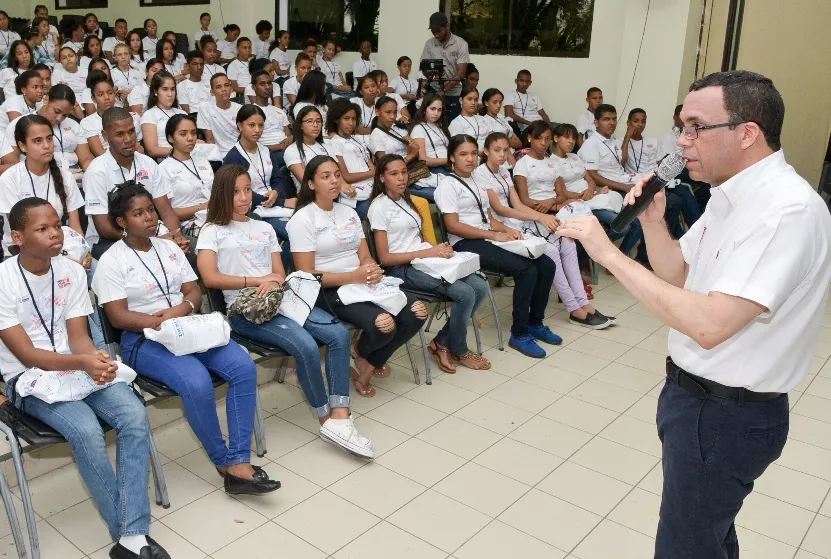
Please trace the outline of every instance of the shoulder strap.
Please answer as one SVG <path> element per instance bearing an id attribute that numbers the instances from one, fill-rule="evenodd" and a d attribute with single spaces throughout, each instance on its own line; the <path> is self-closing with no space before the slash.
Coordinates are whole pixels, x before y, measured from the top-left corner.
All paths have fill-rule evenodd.
<path id="1" fill-rule="evenodd" d="M 382 128 L 378 127 L 380 130 L 389 136 L 399 141 L 405 145 L 405 147 L 409 145 L 407 141 L 405 140 L 403 136 L 394 134 L 389 130 L 385 130 Z"/>
<path id="2" fill-rule="evenodd" d="M 463 179 L 454 173 L 450 173 L 449 175 L 460 183 L 470 192 L 477 204 L 483 224 L 487 224 L 488 220 L 481 201 L 479 197 Z"/>

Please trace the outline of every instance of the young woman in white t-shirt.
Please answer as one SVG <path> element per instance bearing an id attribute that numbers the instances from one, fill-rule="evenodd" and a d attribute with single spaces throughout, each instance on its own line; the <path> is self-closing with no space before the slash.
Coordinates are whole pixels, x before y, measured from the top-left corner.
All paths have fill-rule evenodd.
<path id="1" fill-rule="evenodd" d="M 123 103 L 126 104 L 130 92 L 137 86 L 142 83 L 144 76 L 144 72 L 134 69 L 131 64 L 131 58 L 129 46 L 126 44 L 119 44 L 114 47 L 113 53 L 115 64 L 111 71 L 111 76 L 116 87 L 119 96 Z"/>
<path id="2" fill-rule="evenodd" d="M 15 144 L 19 151 L 26 155 L 26 159 L 4 172 L 0 177 L 0 214 L 5 215 L 2 245 L 6 259 L 10 256 L 8 248 L 12 243 L 8 214 L 16 202 L 24 198 L 38 197 L 50 202 L 61 218 L 66 217 L 70 227 L 80 234 L 85 234 L 81 225 L 78 209 L 84 206 L 84 201 L 76 182 L 69 170 L 61 167 L 54 156 L 53 127 L 51 122 L 39 115 L 27 115 L 19 120 L 15 128 Z"/>
<path id="3" fill-rule="evenodd" d="M 495 132 L 499 132 L 504 134 L 508 137 L 510 147 L 515 150 L 522 149 L 522 140 L 515 133 L 508 120 L 499 114 L 502 109 L 504 97 L 500 90 L 493 88 L 489 88 L 484 93 L 482 97 L 482 101 L 485 111 L 483 116 L 489 127 L 490 133 Z M 515 164 L 515 160 L 511 152 L 506 160 L 512 168 Z"/>
<path id="4" fill-rule="evenodd" d="M 143 28 L 145 32 L 145 36 L 142 41 L 145 58 L 149 59 L 156 57 L 156 52 L 159 39 L 157 34 L 158 30 L 157 22 L 153 18 L 149 18 L 144 21 Z"/>
<path id="5" fill-rule="evenodd" d="M 488 282 L 476 272 L 449 284 L 414 268 L 411 263 L 416 258 L 450 258 L 455 254 L 449 243 L 434 245 L 426 242 L 422 233 L 423 225 L 418 211 L 407 191 L 407 167 L 402 157 L 395 155 L 387 155 L 379 161 L 368 217 L 373 233 L 377 255 L 387 274 L 402 279 L 405 287 L 416 290 L 433 291 L 452 299 L 451 317 L 432 340 L 428 349 L 433 354 L 442 370 L 449 373 L 456 373 L 456 361 L 468 368 L 478 370 L 491 368 L 490 362 L 480 354 L 469 350 L 467 344 L 467 325 L 470 320 L 475 320 L 474 312 L 488 296 Z"/>
<path id="6" fill-rule="evenodd" d="M 391 80 L 385 93 L 395 93 L 401 96 L 401 98 L 408 102 L 416 100 L 418 92 L 418 81 L 410 79 L 409 75 L 412 69 L 412 61 L 408 56 L 403 56 L 398 59 L 397 64 L 399 71 L 399 75 Z"/>
<path id="7" fill-rule="evenodd" d="M 125 42 L 128 46 L 130 57 L 130 67 L 143 75 L 145 71 L 146 62 L 141 35 L 138 30 L 132 30 L 127 35 Z"/>
<path id="8" fill-rule="evenodd" d="M 314 106 L 322 116 L 324 129 L 321 131 L 325 137 L 328 134 L 325 127 L 328 108 L 327 106 L 326 79 L 324 74 L 318 70 L 313 70 L 307 73 L 300 85 L 292 107 L 292 113 L 296 120 L 300 111 L 305 107 L 310 106 Z"/>
<path id="9" fill-rule="evenodd" d="M 112 325 L 123 331 L 120 344 L 124 361 L 139 373 L 167 385 L 181 397 L 188 422 L 224 481 L 225 491 L 230 494 L 265 494 L 280 488 L 279 482 L 268 479 L 266 472 L 255 470 L 249 462 L 256 401 L 256 367 L 246 352 L 235 341 L 198 353 L 176 356 L 163 345 L 143 337 L 144 328 L 157 329 L 167 320 L 189 316 L 202 306 L 202 295 L 194 272 L 181 249 L 172 241 L 155 238 L 158 219 L 151 195 L 140 185 L 128 185 L 111 193 L 108 212 L 110 223 L 124 232 L 124 238 L 115 243 L 99 260 L 93 279 L 92 288 Z M 212 374 L 218 375 L 228 382 L 227 409 L 229 444 L 223 438 L 216 407 Z"/>
<path id="10" fill-rule="evenodd" d="M 290 33 L 285 30 L 278 30 L 275 36 L 275 40 L 271 44 L 269 58 L 275 62 L 275 73 L 279 76 L 289 76 L 292 61 L 290 55 L 286 52 L 290 41 Z"/>
<path id="11" fill-rule="evenodd" d="M 514 278 L 515 284 L 513 295 L 513 320 L 509 345 L 524 355 L 536 358 L 545 358 L 546 351 L 537 344 L 537 340 L 554 345 L 562 344 L 562 339 L 551 331 L 543 322 L 555 272 L 555 264 L 546 254 L 534 259 L 517 255 L 487 241 L 504 242 L 523 239 L 523 233 L 492 218 L 486 184 L 481 183 L 473 174 L 478 163 L 478 145 L 474 137 L 466 135 L 457 135 L 452 138 L 448 150 L 449 165 L 453 171 L 451 175 L 439 177 L 439 184 L 436 190 L 436 203 L 442 215 L 453 250 L 478 253 L 482 268 L 497 271 Z"/>
<path id="12" fill-rule="evenodd" d="M 40 107 L 44 96 L 43 81 L 39 73 L 33 70 L 28 70 L 23 72 L 15 79 L 16 87 L 18 91 L 17 95 L 8 99 L 1 106 L 5 114 L 0 117 L 0 126 L 3 126 L 2 130 L 4 132 L 10 121 L 24 115 L 35 114 Z"/>
<path id="13" fill-rule="evenodd" d="M 155 58 L 163 64 L 166 71 L 172 75 L 177 83 L 187 78 L 187 71 L 184 59 L 179 60 L 175 48 L 175 43 L 168 39 L 163 38 L 157 44 Z"/>
<path id="14" fill-rule="evenodd" d="M 340 197 L 342 178 L 337 163 L 329 156 L 316 156 L 307 165 L 298 196 L 297 210 L 289 222 L 288 229 L 296 269 L 319 275 L 322 287 L 316 306 L 329 310 L 340 320 L 348 321 L 362 331 L 360 339 L 352 351 L 359 374 L 352 377 L 355 388 L 362 396 L 371 397 L 376 393 L 369 380 L 374 376 L 385 378 L 392 373 L 387 364 L 394 352 L 419 331 L 428 315 L 425 303 L 408 296 L 408 301 L 395 317 L 372 302 L 358 302 L 345 305 L 338 294 L 338 288 L 351 284 L 370 285 L 380 283 L 385 273 L 372 258 L 365 240 L 361 221 L 354 210 L 335 201 Z"/>
<path id="15" fill-rule="evenodd" d="M 166 138 L 165 127 L 169 119 L 176 114 L 186 114 L 179 106 L 177 98 L 177 91 L 174 76 L 165 70 L 156 73 L 150 82 L 150 95 L 148 101 L 148 108 L 144 112 L 141 118 L 141 125 L 144 142 L 145 152 L 149 157 L 160 158 L 167 157 L 171 152 L 172 148 Z"/>
<path id="16" fill-rule="evenodd" d="M 330 155 L 325 145 L 322 132 L 324 121 L 320 111 L 315 106 L 307 105 L 299 110 L 295 117 L 293 133 L 294 143 L 287 148 L 284 154 L 285 164 L 291 173 L 298 188 L 307 164 L 313 157 L 320 155 Z"/>
<path id="17" fill-rule="evenodd" d="M 82 108 L 80 104 L 81 97 L 86 87 L 86 82 L 87 72 L 78 68 L 78 58 L 76 53 L 70 46 L 65 46 L 60 49 L 58 57 L 60 64 L 55 67 L 52 74 L 52 84 L 65 84 L 71 88 L 76 98 L 76 107 L 73 111 L 73 115 L 78 119 L 82 119 L 84 115 Z"/>
<path id="18" fill-rule="evenodd" d="M 370 136 L 369 147 L 377 161 L 387 154 L 394 154 L 402 156 L 409 163 L 419 158 L 419 150 L 417 142 L 395 127 L 397 110 L 397 102 L 389 96 L 382 96 L 376 103 L 376 120 L 374 128 Z"/>
<path id="19" fill-rule="evenodd" d="M 324 72 L 328 84 L 332 86 L 333 90 L 333 95 L 337 97 L 352 97 L 352 88 L 346 83 L 340 65 L 333 60 L 337 52 L 337 46 L 334 40 L 330 39 L 323 40 L 320 63 L 320 70 Z"/>
<path id="20" fill-rule="evenodd" d="M 370 151 L 367 146 L 353 135 L 359 117 L 357 105 L 345 99 L 338 99 L 331 104 L 328 114 L 327 129 L 336 131 L 329 142 L 331 155 L 337 161 L 343 178 L 342 191 L 339 202 L 355 209 L 361 219 L 366 219 L 374 177 L 375 168 Z"/>
<path id="21" fill-rule="evenodd" d="M 4 58 L 8 65 L 0 71 L 0 88 L 2 88 L 6 99 L 10 98 L 17 94 L 14 81 L 22 72 L 32 69 L 35 63 L 32 48 L 26 41 L 19 40 L 13 42 Z"/>
<path id="22" fill-rule="evenodd" d="M 378 89 L 377 82 L 370 77 L 365 76 L 358 79 L 357 86 L 357 91 L 358 97 L 353 97 L 350 101 L 359 108 L 354 134 L 359 135 L 364 142 L 368 144 L 369 136 L 372 132 L 372 124 L 376 115 L 375 105 L 378 98 Z"/>
<path id="23" fill-rule="evenodd" d="M 426 162 L 432 173 L 437 174 L 447 174 L 447 149 L 451 136 L 445 119 L 443 98 L 433 92 L 424 96 L 423 101 L 414 118 L 410 128 L 410 136 L 417 142 L 419 149 L 419 157 Z"/>
<path id="24" fill-rule="evenodd" d="M 192 155 L 197 143 L 196 126 L 192 119 L 183 114 L 176 114 L 169 119 L 165 126 L 166 139 L 172 147 L 172 151 L 159 165 L 159 170 L 164 181 L 169 184 L 170 192 L 168 196 L 172 207 L 180 222 L 182 232 L 191 237 L 197 237 L 200 229 L 205 222 L 207 208 L 214 177 L 213 169 L 207 159 Z"/>
<path id="25" fill-rule="evenodd" d="M 89 79 L 91 93 L 96 106 L 96 112 L 84 118 L 81 122 L 82 135 L 85 137 L 92 155 L 96 157 L 103 155 L 107 148 L 102 133 L 102 116 L 104 112 L 115 105 L 116 95 L 113 83 L 102 71 L 93 70 Z"/>
<path id="26" fill-rule="evenodd" d="M 102 42 L 96 35 L 88 35 L 84 40 L 84 44 L 81 56 L 78 63 L 79 67 L 83 70 L 89 70 L 90 62 L 94 59 L 99 58 L 103 58 Z"/>
<path id="27" fill-rule="evenodd" d="M 303 326 L 288 317 L 278 314 L 269 320 L 258 324 L 251 323 L 241 313 L 229 316 L 230 327 L 238 334 L 267 345 L 280 347 L 295 358 L 298 379 L 313 412 L 320 421 L 320 438 L 365 458 L 374 458 L 372 442 L 358 433 L 350 417 L 349 377 L 350 373 L 349 357 L 350 343 L 348 330 L 323 309 L 314 306 Z M 211 195 L 208 223 L 202 229 L 197 244 L 198 254 L 197 263 L 205 285 L 210 289 L 222 289 L 227 307 L 232 305 L 243 288 L 256 288 L 258 296 L 264 296 L 283 285 L 286 273 L 281 260 L 281 249 L 273 229 L 263 222 L 250 219 L 248 215 L 252 202 L 251 179 L 240 165 L 225 165 L 217 173 Z M 326 372 L 328 391 L 324 382 L 318 343 L 326 346 Z"/>
<path id="28" fill-rule="evenodd" d="M 240 27 L 237 25 L 232 23 L 225 26 L 223 30 L 225 33 L 225 38 L 216 42 L 220 53 L 219 64 L 227 64 L 233 61 L 237 56 L 237 48 L 236 44 L 241 32 Z"/>
<path id="29" fill-rule="evenodd" d="M 474 88 L 466 84 L 462 89 L 460 97 L 461 107 L 461 113 L 449 124 L 449 130 L 451 137 L 461 134 L 469 135 L 475 138 L 481 154 L 484 147 L 484 141 L 490 131 L 490 127 L 486 119 L 478 114 L 479 92 Z"/>
<path id="30" fill-rule="evenodd" d="M 80 98 L 79 102 L 83 110 L 85 116 L 95 114 L 97 110 L 95 101 L 94 101 L 91 89 L 91 75 L 94 77 L 93 71 L 103 72 L 112 81 L 111 69 L 107 61 L 102 58 L 96 58 L 91 60 L 87 68 L 86 81 L 86 86 Z M 115 106 L 119 107 L 123 106 L 121 98 L 118 93 L 117 88 L 114 88 L 115 98 Z"/>
<path id="31" fill-rule="evenodd" d="M 227 75 L 231 82 L 234 93 L 239 96 L 244 95 L 246 86 L 250 85 L 251 79 L 248 66 L 251 57 L 252 43 L 247 37 L 241 37 L 237 42 L 237 57 L 228 64 L 227 71 Z"/>
<path id="32" fill-rule="evenodd" d="M 147 416 L 142 402 L 126 382 L 115 382 L 118 365 L 107 352 L 97 350 L 89 336 L 86 318 L 93 312 L 84 271 L 78 266 L 60 255 L 64 237 L 60 218 L 50 205 L 37 197 L 15 203 L 9 217 L 15 242 L 20 248 L 20 255 L 0 265 L 0 319 L 2 323 L 0 361 L 8 395 L 12 402 L 0 396 L 3 420 L 9 423 L 17 416 L 13 406 L 46 423 L 65 436 L 72 448 L 78 470 L 115 544 L 110 551 L 111 558 L 169 557 L 168 553 L 149 537 L 151 514 L 147 488 L 150 439 Z M 58 382 L 57 373 L 83 371 L 101 388 L 87 393 L 86 397 L 50 403 L 16 388 L 17 381 L 40 374 L 43 383 Z M 102 422 L 114 428 L 119 459 L 114 468 L 108 453 Z M 61 395 L 68 396 L 73 387 L 68 385 Z"/>
<path id="33" fill-rule="evenodd" d="M 590 304 L 581 274 L 577 253 L 576 243 L 571 240 L 558 236 L 555 232 L 560 223 L 557 217 L 547 213 L 541 213 L 523 204 L 517 193 L 510 175 L 501 167 L 507 159 L 509 145 L 507 137 L 498 131 L 487 136 L 485 147 L 485 162 L 474 171 L 474 176 L 488 185 L 488 197 L 494 217 L 508 226 L 523 232 L 526 237 L 530 235 L 546 239 L 545 253 L 555 264 L 554 285 L 569 314 L 569 322 L 592 329 L 602 329 L 611 325 L 613 318 L 604 316 Z M 519 176 L 516 169 L 515 176 Z"/>
<path id="34" fill-rule="evenodd" d="M 146 76 L 144 82 L 134 87 L 134 88 L 128 96 L 127 102 L 130 112 L 142 115 L 147 108 L 147 103 L 149 98 L 150 88 L 150 84 L 156 73 L 164 69 L 164 65 L 155 58 L 150 58 L 145 65 Z"/>

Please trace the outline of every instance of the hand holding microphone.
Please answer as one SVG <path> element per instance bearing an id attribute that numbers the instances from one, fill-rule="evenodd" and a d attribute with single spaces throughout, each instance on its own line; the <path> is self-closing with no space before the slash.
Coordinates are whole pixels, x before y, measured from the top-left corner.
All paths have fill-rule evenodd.
<path id="1" fill-rule="evenodd" d="M 656 195 L 664 189 L 683 169 L 686 163 L 684 159 L 677 154 L 673 153 L 669 155 L 664 159 L 654 175 L 637 183 L 626 195 L 622 209 L 611 225 L 611 229 L 618 233 L 623 233 L 639 215 L 643 214 L 644 221 L 651 222 L 657 222 L 663 219 L 666 205 L 666 199 L 664 193 L 655 201 Z"/>

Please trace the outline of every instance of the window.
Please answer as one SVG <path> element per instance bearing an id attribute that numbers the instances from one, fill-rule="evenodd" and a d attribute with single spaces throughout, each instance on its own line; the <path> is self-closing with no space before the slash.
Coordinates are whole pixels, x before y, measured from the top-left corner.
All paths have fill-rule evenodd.
<path id="1" fill-rule="evenodd" d="M 361 42 L 370 39 L 373 49 L 377 49 L 378 39 L 378 20 L 380 0 L 288 0 L 288 29 L 291 35 L 291 43 L 289 48 L 300 49 L 305 40 L 312 38 L 319 42 L 325 39 L 334 39 L 342 50 L 357 51 Z"/>
<path id="2" fill-rule="evenodd" d="M 55 0 L 55 6 L 56 10 L 69 9 L 81 9 L 104 8 L 108 8 L 108 0 Z"/>
<path id="3" fill-rule="evenodd" d="M 210 5 L 210 0 L 140 0 L 140 6 L 143 7 L 166 6 L 191 5 Z"/>
<path id="4" fill-rule="evenodd" d="M 451 30 L 468 42 L 471 54 L 499 54 L 558 57 L 589 57 L 594 0 L 440 0 L 439 11 L 445 11 L 446 3 L 450 2 Z"/>

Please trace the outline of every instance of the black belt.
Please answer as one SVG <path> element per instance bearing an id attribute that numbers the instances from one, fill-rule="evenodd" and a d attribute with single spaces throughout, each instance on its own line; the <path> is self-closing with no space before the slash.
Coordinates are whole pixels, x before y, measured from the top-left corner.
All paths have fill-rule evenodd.
<path id="1" fill-rule="evenodd" d="M 742 387 L 731 387 L 688 373 L 676 365 L 671 358 L 667 357 L 666 367 L 667 377 L 676 382 L 679 386 L 698 399 L 703 399 L 709 395 L 721 398 L 749 402 L 761 402 L 773 400 L 779 397 L 782 393 L 766 392 L 754 392 Z"/>

